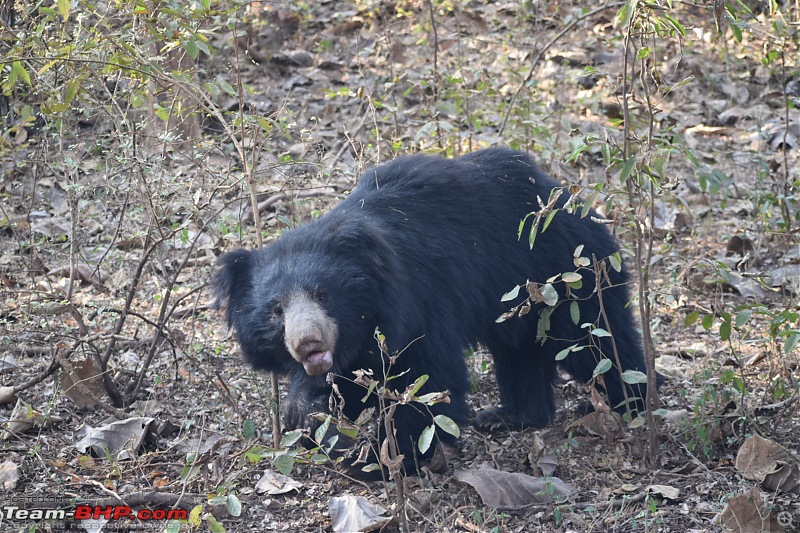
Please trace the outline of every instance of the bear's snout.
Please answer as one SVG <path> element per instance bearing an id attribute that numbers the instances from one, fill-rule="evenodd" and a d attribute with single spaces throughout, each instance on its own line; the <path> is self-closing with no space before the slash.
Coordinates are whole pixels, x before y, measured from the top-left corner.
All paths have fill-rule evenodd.
<path id="1" fill-rule="evenodd" d="M 333 357 L 331 351 L 318 351 L 310 354 L 303 362 L 304 369 L 308 375 L 318 375 L 326 372 L 333 366 Z"/>
<path id="2" fill-rule="evenodd" d="M 333 365 L 333 352 L 338 334 L 338 327 L 335 321 L 327 314 L 323 308 L 306 293 L 300 293 L 292 296 L 285 308 L 284 315 L 284 338 L 287 349 L 293 358 L 298 362 L 302 364 L 306 373 L 312 376 L 319 375 L 329 371 Z"/>

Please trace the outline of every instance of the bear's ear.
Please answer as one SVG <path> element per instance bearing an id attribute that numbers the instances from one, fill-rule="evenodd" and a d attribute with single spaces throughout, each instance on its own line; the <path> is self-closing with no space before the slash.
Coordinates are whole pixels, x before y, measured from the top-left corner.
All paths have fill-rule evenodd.
<path id="1" fill-rule="evenodd" d="M 217 269 L 211 280 L 212 290 L 215 297 L 214 308 L 223 309 L 230 326 L 232 316 L 231 309 L 235 307 L 242 294 L 251 284 L 251 273 L 252 265 L 251 260 L 252 252 L 244 249 L 240 249 L 222 255 L 217 262 Z"/>

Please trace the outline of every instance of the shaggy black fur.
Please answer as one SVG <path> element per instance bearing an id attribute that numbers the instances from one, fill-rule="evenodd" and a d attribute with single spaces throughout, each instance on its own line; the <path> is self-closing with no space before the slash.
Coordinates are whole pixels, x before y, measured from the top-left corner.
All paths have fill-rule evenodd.
<path id="1" fill-rule="evenodd" d="M 463 350 L 481 344 L 492 352 L 502 406 L 478 415 L 478 425 L 487 429 L 501 424 L 542 427 L 549 423 L 556 412 L 552 385 L 557 376 L 556 353 L 576 343 L 595 346 L 571 354 L 559 364 L 579 381 L 589 381 L 601 354 L 614 361 L 611 339 L 590 337 L 587 329 L 574 325 L 566 301 L 553 312 L 546 342 L 536 341 L 540 304 L 525 316 L 495 323 L 510 305 L 500 301 L 501 295 L 527 280 L 542 282 L 559 273 L 574 271 L 573 251 L 583 243 L 583 255 L 603 260 L 619 250 L 607 228 L 586 218 L 559 211 L 546 231 L 540 231 L 532 251 L 527 244 L 528 222 L 522 239 L 517 238 L 517 227 L 526 214 L 539 209 L 537 196 L 546 202 L 556 182 L 539 170 L 527 155 L 504 149 L 487 149 L 451 160 L 419 155 L 401 158 L 367 171 L 349 196 L 323 217 L 286 233 L 266 248 L 253 251 L 238 250 L 222 256 L 214 281 L 216 294 L 239 338 L 245 359 L 256 368 L 290 374 L 293 379 L 283 416 L 288 427 L 304 427 L 307 413 L 325 407 L 330 390 L 325 374 L 310 376 L 286 348 L 282 308 L 300 293 L 323 310 L 320 320 L 333 322 L 338 327 L 331 369 L 344 396 L 349 417 L 359 414 L 365 390 L 347 383 L 355 369 L 370 369 L 380 378 L 385 364 L 373 336 L 376 326 L 385 335 L 390 352 L 401 352 L 392 375 L 409 370 L 391 384 L 399 391 L 424 373 L 431 377 L 420 393 L 449 390 L 451 403 L 435 405 L 433 414 L 444 413 L 461 425 L 470 422 L 470 412 L 465 399 L 470 386 Z M 602 293 L 609 324 L 602 324 L 592 269 L 583 269 L 583 287 L 574 292 L 580 302 L 580 323 L 592 322 L 612 331 L 623 369 L 645 371 L 640 336 L 629 307 L 628 274 L 608 268 L 610 283 Z M 400 447 L 409 459 L 420 431 L 431 422 L 429 414 L 408 406 L 397 410 L 396 419 Z M 619 368 L 603 375 L 610 404 L 617 409 L 624 400 Z M 630 397 L 644 398 L 645 388 L 627 386 Z M 643 403 L 637 399 L 631 407 L 641 410 Z"/>

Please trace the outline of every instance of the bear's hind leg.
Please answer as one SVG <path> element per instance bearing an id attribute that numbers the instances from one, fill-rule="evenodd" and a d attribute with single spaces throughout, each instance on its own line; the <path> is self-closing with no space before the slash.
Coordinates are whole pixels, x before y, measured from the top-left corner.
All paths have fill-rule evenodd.
<path id="1" fill-rule="evenodd" d="M 555 402 L 553 388 L 553 382 L 557 376 L 556 366 L 537 356 L 533 347 L 529 345 L 527 349 L 510 347 L 504 343 L 494 342 L 486 345 L 493 354 L 496 378 L 500 394 L 501 405 L 477 413 L 474 426 L 481 431 L 493 431 L 503 429 L 520 429 L 528 427 L 543 427 L 551 422 L 555 414 Z"/>

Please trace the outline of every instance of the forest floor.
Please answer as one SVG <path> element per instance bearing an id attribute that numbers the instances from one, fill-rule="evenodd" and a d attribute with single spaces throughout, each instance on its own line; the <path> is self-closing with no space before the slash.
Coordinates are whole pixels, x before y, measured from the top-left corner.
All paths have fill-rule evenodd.
<path id="1" fill-rule="evenodd" d="M 106 141 L 114 127 L 102 119 L 77 125 L 66 144 L 46 143 L 33 130 L 4 164 L 0 234 L 0 387 L 18 387 L 13 399 L 2 388 L 0 418 L 7 423 L 2 444 L 0 506 L 82 501 L 101 506 L 121 500 L 135 507 L 196 509 L 191 528 L 234 531 L 333 531 L 330 498 L 355 494 L 389 509 L 398 502 L 394 483 L 353 481 L 331 466 L 296 463 L 288 479 L 273 477 L 269 376 L 248 370 L 206 287 L 216 256 L 255 242 L 248 192 L 231 147 L 213 120 L 202 124 L 196 148 L 150 154 L 158 158 L 159 186 L 130 179 L 130 198 L 106 169 L 120 143 Z M 560 408 L 555 422 L 544 429 L 488 435 L 462 427 L 460 450 L 450 451 L 444 471 L 404 480 L 410 531 L 517 532 L 544 531 L 720 531 L 734 513 L 742 531 L 754 531 L 754 513 L 765 513 L 764 531 L 800 531 L 800 403 L 798 399 L 797 297 L 800 286 L 800 235 L 781 229 L 780 195 L 797 194 L 799 118 L 787 98 L 800 103 L 800 85 L 760 59 L 770 48 L 770 14 L 755 15 L 749 24 L 764 29 L 737 43 L 730 31 L 718 36 L 712 11 L 685 5 L 673 14 L 686 28 L 685 38 L 658 40 L 647 81 L 655 90 L 654 136 L 674 146 L 656 205 L 650 300 L 657 369 L 668 379 L 661 390 L 657 463 L 647 463 L 647 428 L 578 421 L 575 407 L 587 399 L 584 387 L 565 378 L 557 385 Z M 250 21 L 239 43 L 247 54 L 238 73 L 229 71 L 233 52 L 222 52 L 201 64 L 200 76 L 240 78 L 249 88 L 242 101 L 270 118 L 280 133 L 250 142 L 259 151 L 255 166 L 265 242 L 336 205 L 364 169 L 391 156 L 420 150 L 457 155 L 475 148 L 503 144 L 533 152 L 544 170 L 563 182 L 585 186 L 613 181 L 602 148 L 621 144 L 623 41 L 611 8 L 583 17 L 572 2 L 482 2 L 478 3 L 406 2 L 369 7 L 363 2 L 325 2 L 303 7 L 272 3 Z M 558 478 L 572 487 L 568 498 L 521 508 L 495 509 L 456 474 L 480 468 Z M 467 356 L 477 392 L 469 398 L 475 410 L 497 403 L 491 357 L 479 350 Z M 111 362 L 109 377 L 138 403 L 116 409 L 91 367 L 97 353 Z M 180 228 L 153 247 L 136 220 L 154 201 L 164 228 Z M 64 524 L 7 519 L 0 530 L 62 530 Z M 81 187 L 49 164 L 57 158 L 74 160 Z M 634 99 L 639 135 L 648 130 L 642 91 Z M 783 483 L 747 467 L 748 459 L 782 471 Z M 183 222 L 204 199 L 214 220 Z M 621 192 L 607 189 L 597 207 L 618 206 Z M 796 77 L 797 46 L 786 44 L 789 70 Z M 220 109 L 238 109 L 239 97 L 220 94 Z M 219 50 L 232 50 L 232 41 L 219 33 L 213 44 Z M 120 332 L 113 329 L 123 310 L 132 315 Z M 129 453 L 102 452 L 108 439 Z M 631 234 L 618 227 L 620 241 L 631 251 Z M 69 282 L 76 256 L 85 270 Z M 109 531 L 121 524 L 101 520 L 96 531 Z M 126 304 L 133 278 L 138 280 L 134 300 Z M 103 136 L 104 150 L 86 148 Z M 154 336 L 154 324 L 164 324 L 163 335 Z M 174 287 L 163 280 L 175 273 Z"/>

